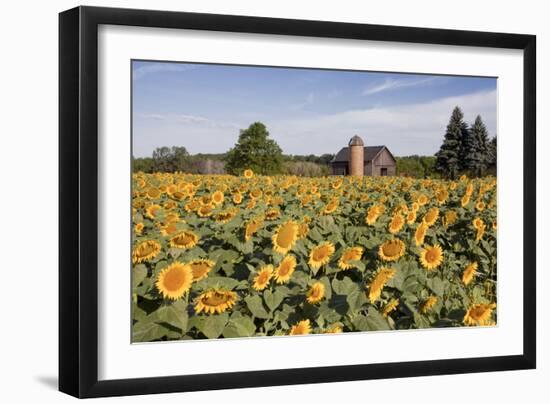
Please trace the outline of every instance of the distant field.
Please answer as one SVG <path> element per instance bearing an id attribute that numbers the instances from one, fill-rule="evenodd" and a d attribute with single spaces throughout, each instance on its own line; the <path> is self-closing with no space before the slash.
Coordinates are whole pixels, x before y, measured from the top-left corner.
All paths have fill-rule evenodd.
<path id="1" fill-rule="evenodd" d="M 496 179 L 492 177 L 452 181 L 415 179 L 399 177 L 332 177 L 258 176 L 248 170 L 241 176 L 134 173 L 133 178 L 133 248 L 132 252 L 133 310 L 133 342 L 167 340 L 309 334 L 420 328 L 492 325 L 496 324 Z"/>

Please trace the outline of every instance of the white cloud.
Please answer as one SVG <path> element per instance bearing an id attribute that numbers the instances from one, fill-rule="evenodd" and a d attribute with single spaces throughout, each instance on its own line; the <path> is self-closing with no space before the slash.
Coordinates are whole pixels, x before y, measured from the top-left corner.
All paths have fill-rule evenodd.
<path id="1" fill-rule="evenodd" d="M 383 82 L 375 84 L 363 90 L 362 95 L 371 95 L 382 92 L 407 87 L 413 87 L 421 85 L 427 84 L 437 79 L 436 77 L 425 78 L 411 81 L 412 80 L 397 80 L 390 78 L 386 78 Z"/>
<path id="2" fill-rule="evenodd" d="M 149 74 L 163 72 L 179 72 L 195 70 L 198 67 L 194 65 L 189 65 L 174 63 L 153 63 L 151 62 L 134 69 L 133 74 L 133 80 L 138 80 Z"/>
<path id="3" fill-rule="evenodd" d="M 437 151 L 441 143 L 449 118 L 454 107 L 459 105 L 464 113 L 466 122 L 472 123 L 478 113 L 482 116 L 491 136 L 496 135 L 496 91 L 486 91 L 460 96 L 450 97 L 419 104 L 372 108 L 364 110 L 353 110 L 307 119 L 285 120 L 266 122 L 270 132 L 286 153 L 299 154 L 310 154 L 335 153 L 342 147 L 346 146 L 349 139 L 355 134 L 360 135 L 367 145 L 387 145 L 395 155 L 408 155 L 412 154 L 431 155 Z"/>
<path id="4" fill-rule="evenodd" d="M 180 123 L 184 124 L 189 123 L 194 124 L 199 123 L 203 123 L 207 124 L 213 122 L 208 119 L 204 117 L 200 116 L 189 115 L 179 114 L 181 115 L 176 115 L 173 117 L 174 121 Z"/>
<path id="5" fill-rule="evenodd" d="M 234 128 L 239 126 L 235 124 L 230 122 L 225 122 L 213 120 L 199 115 L 179 114 L 168 114 L 148 113 L 143 114 L 138 114 L 135 118 L 143 120 L 148 120 L 163 121 L 170 124 L 185 125 L 203 125 L 213 127 L 218 127 L 225 128 L 223 127 Z"/>

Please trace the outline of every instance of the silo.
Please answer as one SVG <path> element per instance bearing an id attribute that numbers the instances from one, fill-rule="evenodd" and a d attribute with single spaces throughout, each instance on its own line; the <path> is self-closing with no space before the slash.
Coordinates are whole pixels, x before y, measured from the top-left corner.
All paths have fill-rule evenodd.
<path id="1" fill-rule="evenodd" d="M 350 156 L 349 167 L 350 175 L 362 177 L 364 174 L 364 142 L 359 136 L 355 135 L 349 140 Z"/>

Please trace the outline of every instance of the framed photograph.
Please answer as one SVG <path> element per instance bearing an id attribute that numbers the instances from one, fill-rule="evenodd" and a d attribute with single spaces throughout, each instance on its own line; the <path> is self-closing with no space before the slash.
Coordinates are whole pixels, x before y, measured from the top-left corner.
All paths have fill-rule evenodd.
<path id="1" fill-rule="evenodd" d="M 158 11 L 80 7 L 60 13 L 60 132 L 59 390 L 79 398 L 433 375 L 536 368 L 535 261 L 536 38 L 526 35 Z"/>

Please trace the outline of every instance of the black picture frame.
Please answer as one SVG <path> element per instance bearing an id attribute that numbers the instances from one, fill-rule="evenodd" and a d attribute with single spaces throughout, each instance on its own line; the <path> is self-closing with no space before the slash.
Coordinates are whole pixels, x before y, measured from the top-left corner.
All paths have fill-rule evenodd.
<path id="1" fill-rule="evenodd" d="M 111 8 L 78 7 L 59 14 L 59 280 L 59 390 L 76 397 L 96 397 L 314 383 L 525 369 L 534 369 L 536 365 L 536 84 L 536 36 L 528 35 L 403 27 L 318 21 Z M 521 355 L 324 367 L 193 375 L 98 381 L 98 96 L 98 28 L 100 24 L 315 37 L 430 44 L 518 49 L 523 51 L 524 68 L 523 111 L 523 181 L 523 252 L 523 351 Z"/>

